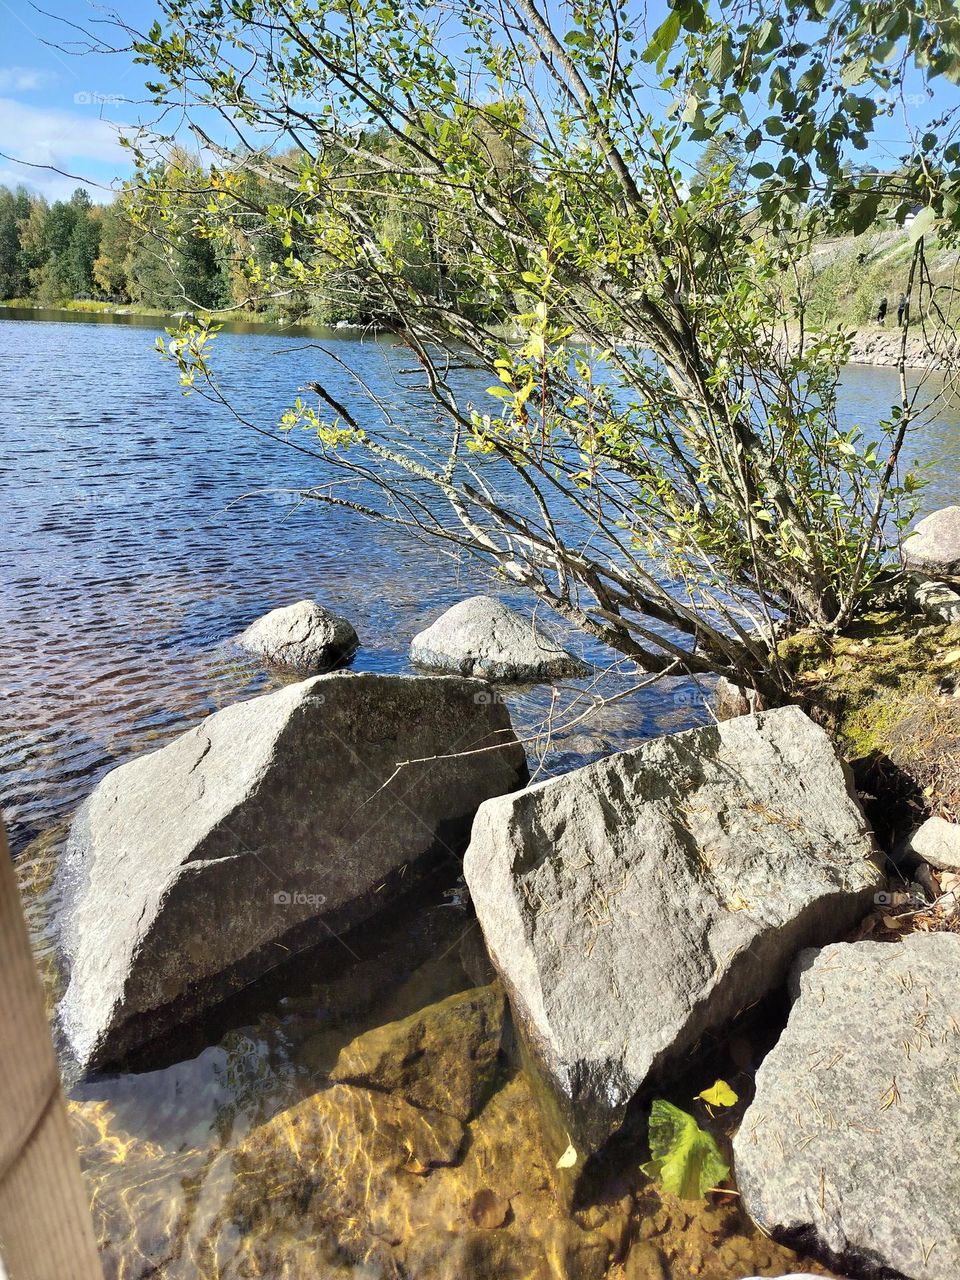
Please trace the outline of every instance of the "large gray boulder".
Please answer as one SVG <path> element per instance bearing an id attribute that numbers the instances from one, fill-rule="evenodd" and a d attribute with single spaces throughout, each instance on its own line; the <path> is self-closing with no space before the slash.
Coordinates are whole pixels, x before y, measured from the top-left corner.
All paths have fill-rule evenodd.
<path id="1" fill-rule="evenodd" d="M 533 682 L 584 673 L 588 668 L 542 631 L 533 619 L 511 609 L 491 596 L 477 596 L 457 603 L 412 640 L 410 658 L 418 666 L 495 680 Z"/>
<path id="2" fill-rule="evenodd" d="M 914 1280 L 955 1280 L 960 1273 L 960 1095 L 957 1064 L 960 1047 L 960 935 L 915 933 L 896 943 L 863 942 L 830 946 L 800 959 L 798 979 L 799 994 L 782 1037 L 757 1071 L 756 1096 L 733 1143 L 737 1182 L 745 1207 L 761 1228 L 786 1243 L 799 1242 L 845 1273 L 874 1277 L 904 1276 Z"/>
<path id="3" fill-rule="evenodd" d="M 950 506 L 936 511 L 918 522 L 915 528 L 903 543 L 904 564 L 909 570 L 927 573 L 935 577 L 943 576 L 950 577 L 960 575 L 960 506 Z"/>
<path id="4" fill-rule="evenodd" d="M 379 911 L 449 857 L 455 876 L 478 804 L 525 783 L 525 754 L 513 734 L 507 711 L 479 681 L 339 674 L 317 677 L 219 711 L 163 748 L 110 771 L 80 808 L 70 830 L 61 875 L 61 900 L 68 905 L 61 941 L 70 980 L 59 1009 L 61 1025 L 80 1068 L 101 1067 L 317 941 L 340 934 Z"/>
<path id="5" fill-rule="evenodd" d="M 242 648 L 264 657 L 274 665 L 302 672 L 328 671 L 350 660 L 360 645 L 357 633 L 350 622 L 310 600 L 303 600 L 293 605 L 273 610 L 250 625 L 236 640 Z"/>
<path id="6" fill-rule="evenodd" d="M 636 1092 L 670 1075 L 704 1032 L 720 1027 L 783 980 L 799 948 L 840 937 L 867 913 L 880 880 L 873 839 L 828 736 L 795 706 L 654 740 L 512 796 L 488 801 L 477 812 L 464 870 L 492 960 L 502 977 L 535 1060 L 552 1086 L 578 1152 L 588 1151 L 603 1142 Z"/>

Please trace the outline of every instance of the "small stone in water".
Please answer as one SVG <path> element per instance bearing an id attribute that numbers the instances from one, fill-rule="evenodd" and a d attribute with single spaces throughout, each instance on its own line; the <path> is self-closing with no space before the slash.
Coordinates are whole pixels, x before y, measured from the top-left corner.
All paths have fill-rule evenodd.
<path id="1" fill-rule="evenodd" d="M 474 1194 L 469 1204 L 468 1215 L 475 1225 L 487 1231 L 504 1226 L 510 1207 L 509 1201 L 498 1195 L 490 1188 L 483 1188 Z"/>

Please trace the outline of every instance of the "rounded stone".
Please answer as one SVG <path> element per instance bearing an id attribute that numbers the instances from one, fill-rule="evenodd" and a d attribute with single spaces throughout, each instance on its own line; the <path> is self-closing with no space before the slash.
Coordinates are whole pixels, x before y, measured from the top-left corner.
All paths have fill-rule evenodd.
<path id="1" fill-rule="evenodd" d="M 412 640 L 410 658 L 418 666 L 493 680 L 533 682 L 583 674 L 589 669 L 586 665 L 565 650 L 539 627 L 535 621 L 489 596 L 477 596 L 458 602 Z"/>
<path id="2" fill-rule="evenodd" d="M 950 577 L 960 575 L 960 505 L 937 510 L 920 521 L 903 543 L 904 564 L 909 570 Z"/>
<path id="3" fill-rule="evenodd" d="M 303 672 L 321 672 L 328 671 L 350 660 L 360 645 L 357 633 L 350 622 L 310 600 L 301 600 L 295 604 L 273 610 L 257 620 L 239 636 L 237 642 L 241 647 L 264 657 L 274 665 Z"/>

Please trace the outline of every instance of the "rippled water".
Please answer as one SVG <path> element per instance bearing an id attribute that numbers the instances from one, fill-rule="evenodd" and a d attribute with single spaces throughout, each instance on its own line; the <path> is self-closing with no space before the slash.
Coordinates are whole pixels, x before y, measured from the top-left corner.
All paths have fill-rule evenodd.
<path id="1" fill-rule="evenodd" d="M 296 505 L 291 491 L 318 481 L 314 461 L 241 427 L 221 409 L 179 395 L 172 372 L 154 353 L 155 325 L 71 320 L 34 322 L 0 319 L 0 363 L 3 511 L 0 551 L 0 799 L 14 848 L 67 816 L 105 770 L 138 749 L 157 744 L 218 706 L 275 686 L 280 680 L 233 647 L 230 640 L 254 617 L 278 605 L 312 595 L 351 618 L 363 641 L 356 668 L 392 672 L 406 670 L 408 640 L 446 606 L 487 584 L 473 565 L 460 567 L 347 513 Z M 266 426 L 275 424 L 295 389 L 321 372 L 334 393 L 349 398 L 354 391 L 346 374 L 301 337 L 257 331 L 221 335 L 217 360 L 230 391 Z M 609 749 L 625 738 L 696 721 L 698 701 L 676 683 L 652 689 L 591 727 L 593 742 L 583 738 L 554 753 L 553 764 L 567 765 L 584 751 Z M 401 351 L 389 343 L 324 335 L 324 341 L 409 415 L 428 412 L 404 376 Z M 843 410 L 847 419 L 867 422 L 886 410 L 897 389 L 892 370 L 853 368 L 845 376 Z M 958 414 L 931 427 L 918 447 L 939 463 L 927 503 L 956 499 Z M 539 689 L 514 702 L 514 715 L 534 723 L 549 695 Z"/>
<path id="2" fill-rule="evenodd" d="M 277 686 L 283 679 L 235 648 L 231 638 L 266 609 L 310 595 L 350 617 L 362 638 L 358 669 L 406 671 L 409 639 L 448 605 L 488 584 L 476 567 L 451 563 L 356 518 L 291 502 L 290 491 L 317 481 L 313 461 L 237 425 L 221 410 L 178 394 L 172 373 L 155 356 L 153 326 L 60 318 L 41 321 L 0 319 L 3 514 L 0 549 L 0 802 L 27 881 L 35 936 L 52 998 L 49 877 L 63 823 L 108 767 L 164 741 L 214 708 Z M 242 1024 L 209 1031 L 164 1069 L 88 1084 L 74 1092 L 73 1107 L 101 1239 L 110 1240 L 108 1274 L 139 1280 L 140 1276 L 381 1276 L 349 1260 L 363 1254 L 356 1222 L 305 1220 L 280 1171 L 265 1170 L 254 1199 L 277 1197 L 276 1216 L 260 1219 L 242 1182 L 244 1140 L 252 1130 L 314 1092 L 341 1045 L 366 1028 L 396 1018 L 470 985 L 460 953 L 472 927 L 458 907 L 433 905 L 416 918 L 390 924 L 361 968 L 337 981 L 305 971 L 287 989 L 267 991 Z M 223 334 L 218 358 L 226 384 L 267 425 L 274 424 L 296 387 L 318 376 L 347 396 L 348 378 L 299 335 L 256 331 Z M 370 1164 L 369 1146 L 350 1147 L 350 1132 L 317 1128 L 339 1217 L 355 1216 L 357 1188 L 367 1218 L 416 1235 L 417 1176 Z M 687 727 L 704 715 L 683 681 L 645 691 L 551 748 L 547 767 L 562 768 L 651 732 Z M 696 1271 L 691 1220 L 660 1205 L 673 1275 L 783 1274 L 790 1266 L 740 1226 L 705 1234 Z M 526 1133 L 506 1141 L 503 1116 L 495 1113 L 472 1137 L 494 1181 L 523 1156 L 527 1176 L 540 1167 L 532 1102 L 514 1073 L 507 1102 Z M 428 412 L 404 376 L 401 351 L 384 343 L 326 335 L 324 340 L 408 415 Z M 935 465 L 927 506 L 955 501 L 960 415 L 949 411 L 915 445 Z M 874 420 L 897 394 L 893 372 L 853 367 L 844 377 L 843 414 L 848 422 Z M 462 1196 L 476 1189 L 450 1173 L 432 1180 L 450 1202 L 439 1214 L 445 1231 L 463 1234 Z M 552 695 L 543 688 L 511 695 L 515 723 L 536 724 Z M 713 1272 L 703 1260 L 729 1236 L 730 1262 Z M 542 1206 L 529 1208 L 531 1233 L 554 1221 Z"/>
<path id="3" fill-rule="evenodd" d="M 173 373 L 154 353 L 155 329 L 95 323 L 0 321 L 4 515 L 0 563 L 3 726 L 0 741 L 0 796 L 14 848 L 69 814 L 104 771 L 135 750 L 160 743 L 213 708 L 276 686 L 281 680 L 232 646 L 231 639 L 261 612 L 313 596 L 352 619 L 363 642 L 355 667 L 390 672 L 406 670 L 409 639 L 451 603 L 488 584 L 474 566 L 456 567 L 424 547 L 411 545 L 348 513 L 297 504 L 294 491 L 319 479 L 315 461 L 241 427 L 222 410 L 179 394 Z M 298 387 L 322 372 L 338 397 L 355 394 L 346 374 L 296 336 L 278 336 L 261 331 L 221 335 L 217 361 L 231 393 L 262 423 L 272 427 Z M 325 341 L 409 415 L 427 409 L 404 382 L 402 355 L 395 345 L 326 336 Z M 656 716 L 677 709 L 660 691 L 597 729 L 603 745 L 652 728 Z M 521 700 L 533 713 L 548 697 L 542 689 Z"/>

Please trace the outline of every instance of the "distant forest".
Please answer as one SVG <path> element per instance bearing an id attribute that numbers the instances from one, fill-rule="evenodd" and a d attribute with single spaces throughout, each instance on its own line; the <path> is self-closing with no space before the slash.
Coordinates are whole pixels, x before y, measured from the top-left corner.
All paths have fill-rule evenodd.
<path id="1" fill-rule="evenodd" d="M 242 310 L 270 320 L 307 318 L 323 324 L 338 320 L 365 322 L 380 319 L 360 264 L 338 263 L 311 229 L 322 225 L 324 200 L 310 190 L 299 195 L 295 217 L 287 216 L 277 184 L 251 171 L 204 171 L 196 158 L 176 148 L 165 164 L 121 190 L 111 204 L 94 204 L 85 189 L 77 189 L 69 199 L 52 203 L 24 188 L 0 188 L 0 299 L 40 306 L 113 304 L 160 312 Z M 407 264 L 404 272 L 424 291 L 442 300 L 457 283 L 457 263 L 462 244 L 431 237 L 431 261 L 424 261 L 422 225 L 408 227 L 397 213 L 386 213 L 382 230 Z M 292 285 L 287 270 L 281 290 L 276 287 L 277 265 L 296 261 L 308 266 L 301 289 Z M 230 229 L 212 226 L 210 200 L 225 202 L 234 214 Z"/>
<path id="2" fill-rule="evenodd" d="M 175 311 L 185 306 L 185 294 L 200 307 L 216 309 L 233 303 L 229 266 L 212 242 L 181 230 L 167 245 L 137 225 L 122 197 L 106 205 L 93 204 L 85 189 L 77 189 L 69 200 L 51 203 L 21 187 L 14 191 L 0 186 L 0 299 L 19 299 L 47 307 L 75 300 L 95 300 Z"/>

